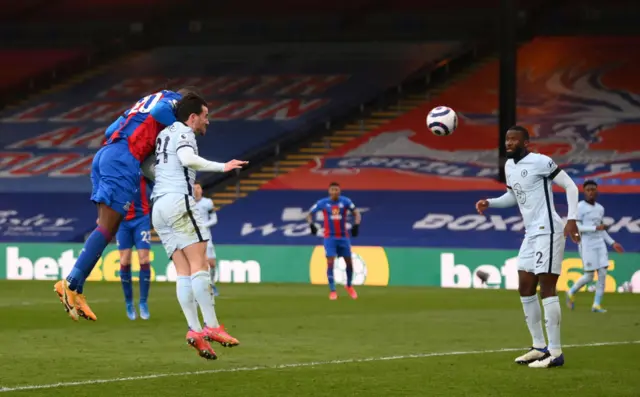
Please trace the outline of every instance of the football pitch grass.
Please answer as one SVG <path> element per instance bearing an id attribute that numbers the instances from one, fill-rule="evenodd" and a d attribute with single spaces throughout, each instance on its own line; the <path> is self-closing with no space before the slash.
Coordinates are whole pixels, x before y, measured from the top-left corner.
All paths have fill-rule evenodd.
<path id="1" fill-rule="evenodd" d="M 51 396 L 368 396 L 514 396 L 525 394 L 569 396 L 640 396 L 640 295 L 624 294 L 606 295 L 603 302 L 609 313 L 590 313 L 591 293 L 580 293 L 575 311 L 563 310 L 562 334 L 566 363 L 564 368 L 530 369 L 512 362 L 531 343 L 516 291 L 359 287 L 360 299 L 351 301 L 342 290 L 338 301 L 328 301 L 327 287 L 289 284 L 220 285 L 221 296 L 216 301 L 218 317 L 242 344 L 232 350 L 213 345 L 219 357 L 215 362 L 202 359 L 185 343 L 186 325 L 175 296 L 175 284 L 153 283 L 150 298 L 151 319 L 131 321 L 126 318 L 120 283 L 88 283 L 85 291 L 99 322 L 74 322 L 67 316 L 53 291 L 53 282 L 1 281 L 0 292 L 0 395 Z"/>

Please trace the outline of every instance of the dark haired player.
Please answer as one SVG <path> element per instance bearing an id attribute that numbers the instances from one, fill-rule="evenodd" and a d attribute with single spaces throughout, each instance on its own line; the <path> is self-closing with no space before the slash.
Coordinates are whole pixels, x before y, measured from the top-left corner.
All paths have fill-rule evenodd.
<path id="1" fill-rule="evenodd" d="M 357 299 L 357 293 L 352 285 L 353 273 L 353 266 L 349 231 L 346 226 L 347 214 L 348 211 L 354 215 L 354 223 L 351 230 L 351 236 L 356 237 L 359 231 L 359 226 L 361 222 L 361 215 L 353 202 L 348 198 L 341 195 L 341 190 L 338 183 L 332 182 L 328 188 L 329 197 L 317 201 L 311 208 L 307 218 L 312 234 L 316 235 L 318 231 L 317 227 L 313 221 L 313 216 L 318 212 L 322 212 L 324 221 L 324 244 L 327 261 L 327 274 L 330 291 L 329 299 L 333 300 L 337 300 L 337 295 L 334 278 L 334 266 L 336 257 L 341 257 L 345 260 L 346 268 L 347 282 L 345 288 L 352 299 Z"/>
<path id="2" fill-rule="evenodd" d="M 524 222 L 526 232 L 518 257 L 519 290 L 527 324 L 533 340 L 533 345 L 529 351 L 514 361 L 519 364 L 527 364 L 533 368 L 544 368 L 562 366 L 564 361 L 560 338 L 561 308 L 556 290 L 557 281 L 562 269 L 566 234 L 577 244 L 580 239 L 577 223 L 578 188 L 568 174 L 560 169 L 550 157 L 540 154 L 532 153 L 527 150 L 529 142 L 529 133 L 524 127 L 514 126 L 507 131 L 505 144 L 508 158 L 505 164 L 507 191 L 502 197 L 477 201 L 476 208 L 481 215 L 487 208 L 504 208 L 518 205 Z M 552 180 L 566 191 L 568 206 L 567 222 L 564 226 L 562 219 L 555 210 L 552 189 Z M 542 326 L 542 319 L 539 299 L 536 291 L 539 284 L 545 315 L 545 322 L 549 344 L 547 348 Z"/>
<path id="3" fill-rule="evenodd" d="M 605 243 L 611 246 L 620 254 L 624 251 L 622 246 L 614 241 L 606 231 L 606 227 L 603 223 L 605 211 L 604 207 L 596 201 L 598 195 L 597 184 L 594 180 L 587 180 L 583 185 L 585 200 L 579 202 L 577 219 L 578 228 L 581 233 L 581 242 L 579 248 L 584 270 L 584 274 L 571 288 L 567 293 L 567 305 L 572 311 L 575 306 L 575 294 L 585 285 L 594 280 L 594 272 L 598 272 L 598 277 L 594 301 L 592 307 L 593 312 L 603 313 L 607 311 L 601 307 L 601 301 L 604 294 L 608 264 L 608 251 Z"/>
<path id="4" fill-rule="evenodd" d="M 117 232 L 121 222 L 128 212 L 140 187 L 141 163 L 153 152 L 159 132 L 166 126 L 173 124 L 176 120 L 174 113 L 174 105 L 182 96 L 194 90 L 191 88 L 182 88 L 176 92 L 165 90 L 149 95 L 141 99 L 114 122 L 106 131 L 107 141 L 93 158 L 91 175 L 92 187 L 91 199 L 98 207 L 98 225 L 88 238 L 73 268 L 67 278 L 56 283 L 54 289 L 69 315 L 75 322 L 81 317 L 94 321 L 98 319 L 87 303 L 83 291 L 84 283 L 108 244 Z"/>
<path id="5" fill-rule="evenodd" d="M 155 185 L 152 196 L 153 205 L 152 222 L 162 242 L 168 256 L 173 262 L 177 271 L 176 293 L 189 327 L 186 338 L 189 345 L 195 348 L 200 356 L 212 360 L 217 356 L 207 341 L 214 340 L 225 346 L 235 346 L 239 344 L 238 340 L 230 336 L 218 321 L 216 314 L 206 253 L 207 243 L 211 238 L 209 229 L 205 227 L 199 212 L 195 208 L 194 187 L 196 171 L 215 172 L 226 172 L 243 167 L 247 162 L 237 160 L 221 163 L 209 161 L 199 156 L 195 134 L 204 135 L 208 124 L 208 109 L 204 100 L 196 95 L 188 94 L 177 103 L 176 110 L 177 122 L 166 128 L 159 134 L 156 148 Z M 198 317 L 198 305 L 205 323 L 203 328 Z"/>

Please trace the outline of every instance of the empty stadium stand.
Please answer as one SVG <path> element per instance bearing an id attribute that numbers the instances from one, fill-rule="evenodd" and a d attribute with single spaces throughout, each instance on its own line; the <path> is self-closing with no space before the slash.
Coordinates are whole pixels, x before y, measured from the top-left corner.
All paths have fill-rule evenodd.
<path id="1" fill-rule="evenodd" d="M 303 147 L 283 160 L 242 178 L 236 185 L 214 195 L 214 201 L 235 200 L 220 210 L 221 232 L 215 238 L 222 243 L 313 244 L 304 220 L 304 213 L 325 191 L 330 182 L 338 181 L 359 206 L 366 208 L 361 236 L 357 238 L 360 245 L 441 246 L 488 248 L 505 248 L 518 246 L 522 229 L 516 209 L 501 211 L 486 218 L 476 214 L 473 205 L 479 198 L 501 194 L 505 186 L 496 182 L 497 164 L 497 64 L 496 60 L 481 66 L 475 73 L 453 85 L 434 98 L 411 97 L 385 112 L 380 112 Z M 532 149 L 551 155 L 580 184 L 587 179 L 598 179 L 613 237 L 634 252 L 640 250 L 637 238 L 640 229 L 636 206 L 640 191 L 640 140 L 636 139 L 640 125 L 640 84 L 634 71 L 639 55 L 627 49 L 637 47 L 638 39 L 609 39 L 546 38 L 536 40 L 522 47 L 519 54 L 519 88 L 518 107 L 519 121 L 535 134 Z M 460 126 L 451 137 L 435 137 L 425 130 L 424 119 L 430 108 L 437 105 L 451 106 L 459 112 Z M 555 195 L 559 214 L 566 214 L 565 198 L 560 189 Z"/>
<path id="2" fill-rule="evenodd" d="M 106 126 L 140 97 L 161 88 L 197 85 L 208 98 L 212 125 L 200 145 L 200 153 L 206 157 L 219 160 L 247 157 L 271 149 L 273 142 L 294 136 L 302 136 L 312 129 L 350 112 L 360 104 L 371 100 L 388 88 L 396 85 L 426 64 L 437 62 L 460 49 L 460 42 L 420 44 L 392 44 L 321 43 L 298 45 L 275 44 L 270 46 L 160 48 L 132 56 L 108 68 L 99 69 L 86 77 L 0 114 L 0 143 L 3 147 L 0 157 L 0 194 L 5 205 L 21 215 L 37 211 L 30 201 L 20 197 L 45 195 L 52 202 L 63 201 L 65 205 L 54 205 L 32 216 L 41 215 L 53 222 L 74 219 L 74 226 L 50 235 L 40 232 L 31 237 L 35 240 L 76 241 L 94 224 L 94 209 L 88 200 L 90 185 L 88 176 L 93 154 L 99 148 Z M 18 233 L 15 238 L 24 241 L 25 235 Z M 71 211 L 82 206 L 82 211 Z"/>

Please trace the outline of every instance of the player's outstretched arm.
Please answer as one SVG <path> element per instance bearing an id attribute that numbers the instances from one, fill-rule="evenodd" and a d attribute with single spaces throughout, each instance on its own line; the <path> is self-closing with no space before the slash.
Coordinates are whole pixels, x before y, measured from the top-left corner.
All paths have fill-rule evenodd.
<path id="1" fill-rule="evenodd" d="M 479 200 L 476 204 L 476 209 L 478 213 L 483 214 L 486 209 L 490 207 L 495 208 L 506 208 L 511 207 L 517 205 L 517 200 L 515 195 L 510 187 L 508 187 L 506 192 L 501 196 L 497 198 L 493 198 L 484 200 Z"/>
<path id="2" fill-rule="evenodd" d="M 575 183 L 565 171 L 561 170 L 558 172 L 554 172 L 555 175 L 552 180 L 566 191 L 568 212 L 567 215 L 567 223 L 565 226 L 565 235 L 569 236 L 575 243 L 579 243 L 580 239 L 579 229 L 577 223 L 577 219 L 579 196 L 579 190 Z"/>
<path id="3" fill-rule="evenodd" d="M 177 155 L 182 165 L 199 171 L 212 172 L 227 172 L 236 169 L 240 169 L 249 163 L 247 161 L 235 160 L 235 159 L 225 163 L 213 162 L 196 155 L 194 149 L 190 146 L 182 146 L 177 150 Z"/>

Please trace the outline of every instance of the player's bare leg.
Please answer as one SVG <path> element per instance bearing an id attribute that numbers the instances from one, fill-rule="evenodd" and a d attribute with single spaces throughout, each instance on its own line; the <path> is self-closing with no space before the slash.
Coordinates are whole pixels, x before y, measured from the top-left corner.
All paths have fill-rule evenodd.
<path id="1" fill-rule="evenodd" d="M 544 273 L 539 275 L 540 285 L 540 293 L 545 314 L 545 321 L 549 343 L 548 349 L 549 353 L 547 357 L 541 359 L 528 364 L 532 368 L 546 368 L 562 366 L 564 363 L 564 357 L 562 352 L 560 335 L 561 317 L 561 309 L 559 299 L 557 295 L 556 288 L 557 281 L 559 276 L 551 273 Z"/>
<path id="2" fill-rule="evenodd" d="M 215 311 L 213 291 L 208 268 L 208 263 L 206 259 L 206 249 L 207 243 L 204 241 L 187 246 L 182 250 L 189 263 L 191 272 L 191 282 L 194 296 L 200 308 L 205 324 L 203 331 L 206 337 L 210 340 L 215 341 L 226 347 L 238 346 L 239 341 L 228 334 L 225 330 L 223 325 L 219 324 Z"/>
<path id="3" fill-rule="evenodd" d="M 334 275 L 334 266 L 335 258 L 333 257 L 327 257 L 327 273 L 328 283 L 330 290 L 329 299 L 332 300 L 337 300 L 338 296 L 336 291 Z"/>
<path id="4" fill-rule="evenodd" d="M 525 319 L 532 338 L 532 346 L 528 352 L 516 358 L 515 363 L 525 365 L 545 357 L 548 353 L 542 325 L 542 317 L 539 299 L 537 294 L 538 278 L 535 274 L 520 270 L 518 271 L 519 279 L 519 292 L 525 316 Z"/>
<path id="5" fill-rule="evenodd" d="M 150 260 L 149 249 L 137 249 L 140 264 L 139 285 L 140 290 L 139 295 L 139 310 L 140 318 L 147 321 L 150 317 L 147 299 L 149 294 L 151 277 Z"/>
<path id="6" fill-rule="evenodd" d="M 191 283 L 191 272 L 189 263 L 182 250 L 176 250 L 172 256 L 172 260 L 176 268 L 177 276 L 176 291 L 179 302 L 188 324 L 189 330 L 186 336 L 187 343 L 195 349 L 201 357 L 208 359 L 216 359 L 217 357 L 210 345 L 207 341 L 198 317 L 197 304 L 193 293 L 193 289 Z"/>
<path id="7" fill-rule="evenodd" d="M 69 315 L 73 319 L 77 321 L 78 317 L 82 317 L 88 320 L 97 321 L 96 316 L 86 302 L 86 298 L 83 293 L 83 288 L 84 282 L 91 272 L 101 255 L 104 249 L 116 233 L 123 217 L 121 214 L 102 203 L 98 203 L 98 225 L 85 244 L 85 248 L 82 250 L 74 267 L 66 280 L 61 280 L 55 284 L 54 289 Z"/>
<path id="8" fill-rule="evenodd" d="M 209 270 L 210 278 L 214 296 L 218 296 L 219 294 L 217 290 L 217 288 L 215 284 L 216 266 L 216 258 L 209 258 L 207 259 Z"/>
<path id="9" fill-rule="evenodd" d="M 347 282 L 345 288 L 347 292 L 352 299 L 357 299 L 358 296 L 357 293 L 352 285 L 353 275 L 353 266 L 352 259 L 349 255 L 349 257 L 343 257 L 344 261 L 345 261 L 346 267 Z"/>
<path id="10" fill-rule="evenodd" d="M 137 315 L 133 301 L 132 274 L 131 276 L 131 261 L 132 249 L 124 249 L 119 251 L 120 257 L 120 278 L 125 299 L 127 317 L 131 320 L 136 320 Z"/>

